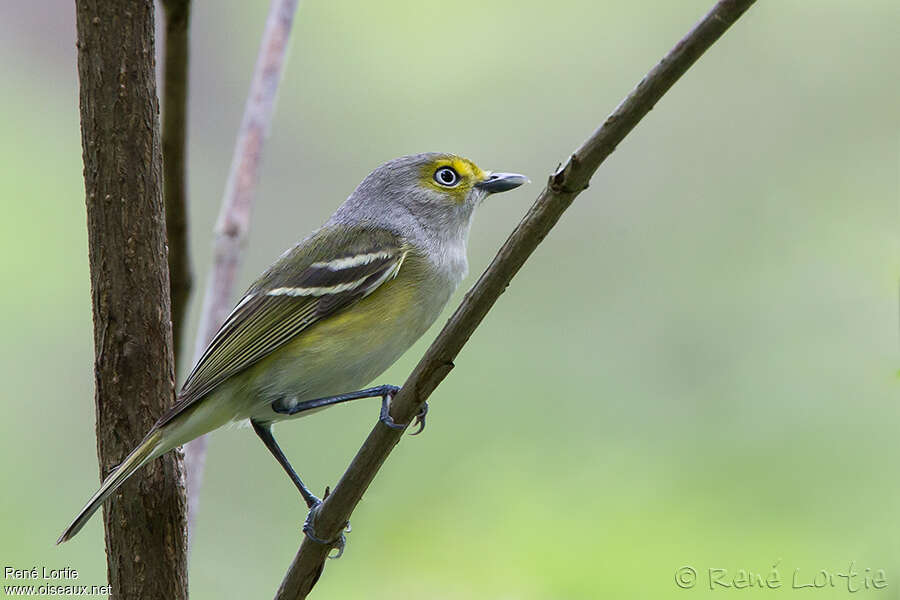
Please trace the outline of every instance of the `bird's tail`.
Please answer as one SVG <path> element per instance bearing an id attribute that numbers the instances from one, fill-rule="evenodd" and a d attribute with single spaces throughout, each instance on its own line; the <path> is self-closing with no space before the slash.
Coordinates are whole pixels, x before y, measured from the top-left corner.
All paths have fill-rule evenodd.
<path id="1" fill-rule="evenodd" d="M 154 428 L 144 439 L 106 478 L 97 492 L 92 496 L 73 521 L 57 540 L 57 544 L 67 541 L 76 535 L 107 498 L 111 495 L 133 474 L 142 466 L 162 453 L 163 430 Z"/>

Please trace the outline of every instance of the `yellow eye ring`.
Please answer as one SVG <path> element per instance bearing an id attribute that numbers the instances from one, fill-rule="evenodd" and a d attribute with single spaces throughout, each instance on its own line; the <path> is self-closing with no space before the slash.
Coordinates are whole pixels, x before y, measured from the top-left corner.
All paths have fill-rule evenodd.
<path id="1" fill-rule="evenodd" d="M 433 177 L 436 183 L 445 187 L 455 187 L 460 181 L 460 176 L 452 167 L 444 166 L 436 170 Z"/>

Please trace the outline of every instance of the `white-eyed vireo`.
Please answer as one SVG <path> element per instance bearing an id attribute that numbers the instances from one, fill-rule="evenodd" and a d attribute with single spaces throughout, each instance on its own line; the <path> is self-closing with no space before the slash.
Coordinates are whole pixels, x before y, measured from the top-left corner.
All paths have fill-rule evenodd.
<path id="1" fill-rule="evenodd" d="M 370 173 L 323 227 L 282 255 L 249 289 L 225 321 L 185 381 L 175 405 L 161 417 L 144 439 L 107 478 L 58 540 L 67 541 L 79 531 L 107 497 L 143 465 L 178 446 L 227 423 L 249 419 L 255 431 L 289 475 L 311 509 L 320 502 L 301 481 L 274 440 L 270 429 L 274 422 L 303 415 L 355 398 L 382 397 L 381 419 L 387 426 L 396 427 L 387 413 L 389 398 L 398 388 L 387 385 L 343 394 L 365 385 L 393 364 L 433 323 L 467 272 L 466 245 L 474 208 L 489 194 L 513 189 L 528 181 L 523 175 L 485 172 L 468 159 L 448 154 L 428 153 L 393 159 Z"/>

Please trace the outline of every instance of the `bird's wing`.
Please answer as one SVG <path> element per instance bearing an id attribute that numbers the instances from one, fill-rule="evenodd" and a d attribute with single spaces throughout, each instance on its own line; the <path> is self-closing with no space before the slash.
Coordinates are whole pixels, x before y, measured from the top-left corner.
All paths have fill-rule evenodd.
<path id="1" fill-rule="evenodd" d="M 157 422 L 158 427 L 164 425 L 230 377 L 244 370 L 275 350 L 315 323 L 340 311 L 370 294 L 397 274 L 407 253 L 407 248 L 390 233 L 366 230 L 347 233 L 342 241 L 332 235 L 317 239 L 321 231 L 283 256 L 248 291 L 222 325 L 186 380 L 175 405 Z"/>

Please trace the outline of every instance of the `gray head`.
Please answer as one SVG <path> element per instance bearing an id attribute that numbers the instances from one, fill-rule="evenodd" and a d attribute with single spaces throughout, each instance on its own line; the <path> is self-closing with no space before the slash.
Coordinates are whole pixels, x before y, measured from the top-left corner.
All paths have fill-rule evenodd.
<path id="1" fill-rule="evenodd" d="M 528 181 L 526 177 L 516 174 L 486 172 L 466 158 L 447 153 L 425 153 L 397 158 L 380 166 L 367 176 L 331 219 L 331 223 L 354 223 L 367 222 L 391 229 L 429 245 L 444 242 L 465 242 L 474 208 L 489 194 L 513 189 Z"/>

